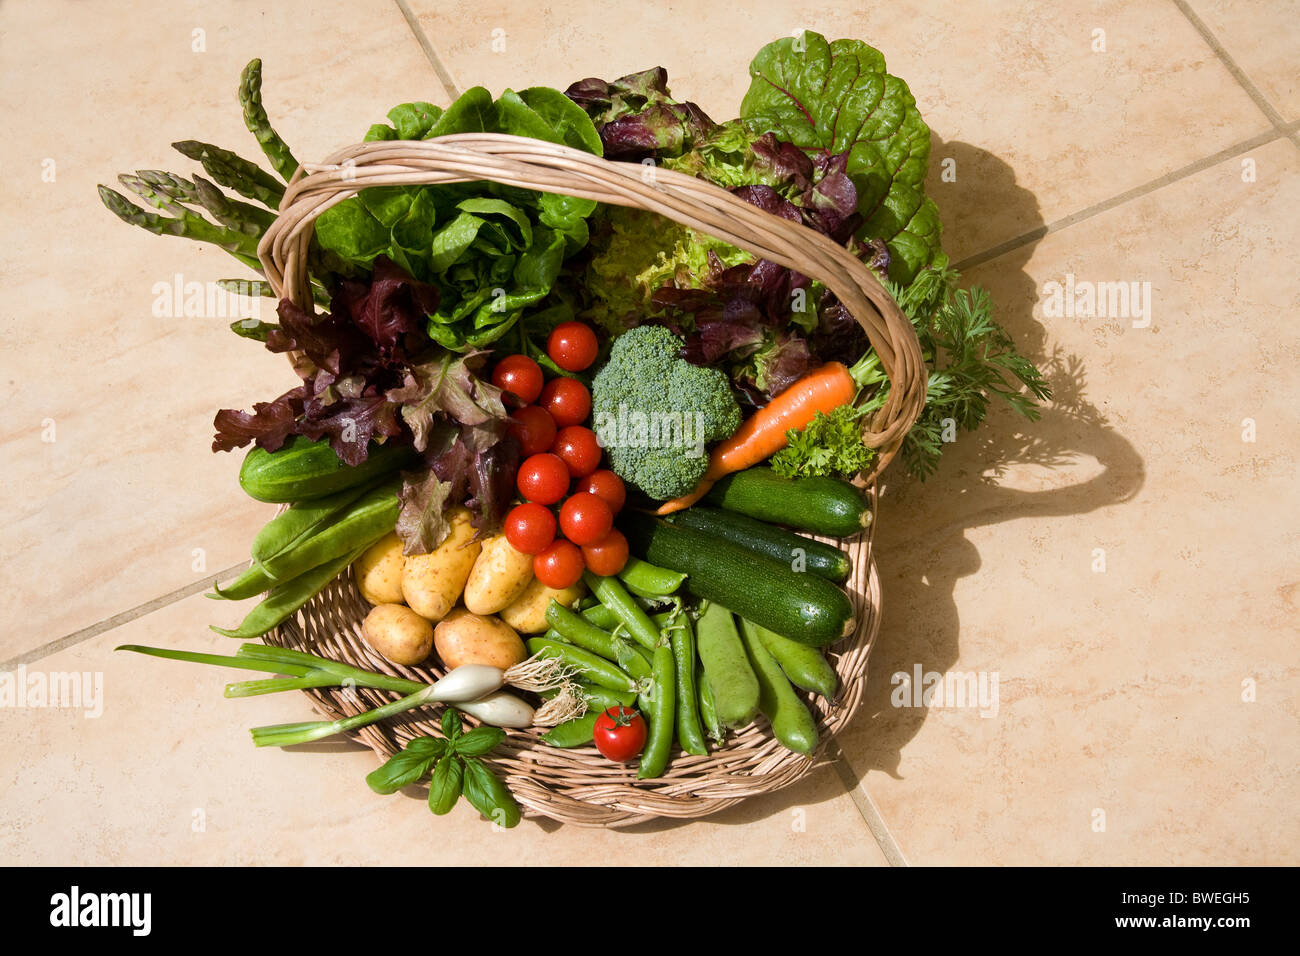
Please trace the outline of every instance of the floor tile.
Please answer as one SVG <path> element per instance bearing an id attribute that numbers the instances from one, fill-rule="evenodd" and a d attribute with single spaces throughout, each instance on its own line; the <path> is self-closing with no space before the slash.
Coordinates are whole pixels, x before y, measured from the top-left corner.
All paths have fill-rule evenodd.
<path id="1" fill-rule="evenodd" d="M 417 98 L 445 100 L 432 68 L 398 9 L 389 0 L 370 0 L 327 15 L 311 4 L 281 4 L 262 12 L 250 4 L 142 3 L 128 19 L 109 6 L 45 1 L 4 3 L 0 27 L 6 38 L 0 102 L 13 127 L 24 131 L 1 146 L 0 221 L 16 253 L 5 260 L 0 288 L 0 329 L 5 341 L 0 467 L 7 492 L 0 514 L 10 558 L 0 570 L 0 585 L 18 606 L 34 609 L 0 635 L 0 661 L 195 581 L 247 557 L 247 543 L 269 510 L 242 497 L 234 481 L 242 455 L 211 455 L 211 421 L 215 410 L 273 398 L 297 382 L 284 359 L 230 333 L 229 322 L 252 312 L 247 302 L 177 309 L 173 289 L 188 297 L 185 284 L 253 274 L 218 249 L 154 236 L 120 222 L 101 206 L 95 187 L 124 170 L 161 167 L 188 173 L 194 165 L 168 148 L 171 141 L 198 137 L 258 157 L 257 144 L 243 126 L 235 94 L 242 66 L 255 54 L 264 58 L 264 102 L 283 135 L 304 161 L 356 140 L 395 103 Z M 273 318 L 270 300 L 262 300 L 263 316 Z"/>
<path id="2" fill-rule="evenodd" d="M 884 587 L 884 618 L 862 716 L 842 744 L 911 863 L 1234 864 L 1296 863 L 1300 676 L 1295 653 L 1300 537 L 1282 515 L 1294 512 L 1298 414 L 1290 386 L 1300 342 L 1293 319 L 1300 297 L 1289 262 L 1300 232 L 1286 212 L 1300 200 L 1300 154 L 1284 139 L 1252 152 L 1256 180 L 1243 182 L 1243 165 L 1234 159 L 972 270 L 971 279 L 988 286 L 1016 340 L 1051 366 L 1058 400 L 1035 425 L 998 413 L 981 438 L 952 446 L 937 477 L 923 485 L 890 483 L 876 540 Z M 1044 315 L 1047 282 L 1150 282 L 1150 326 L 1139 318 Z M 998 707 L 918 707 L 894 674 L 914 675 L 920 671 L 998 679 Z"/>
<path id="3" fill-rule="evenodd" d="M 461 89 L 478 84 L 497 90 L 540 84 L 561 87 L 592 74 L 606 79 L 661 64 L 678 98 L 695 100 L 716 120 L 734 117 L 749 82 L 747 64 L 762 45 L 805 28 L 833 37 L 861 38 L 884 52 L 890 71 L 907 81 L 934 136 L 929 191 L 944 215 L 946 251 L 956 262 L 1266 131 L 1270 124 L 1177 8 L 1164 0 L 1063 5 L 1047 2 L 944 6 L 906 0 L 878 16 L 847 0 L 813 5 L 757 0 L 740 17 L 728 6 L 684 6 L 623 0 L 523 7 L 499 0 L 411 0 L 427 35 Z M 942 178 L 946 159 L 955 179 Z"/>
<path id="4" fill-rule="evenodd" d="M 834 769 L 825 768 L 783 792 L 750 800 L 703 822 L 644 825 L 625 832 L 569 828 L 527 819 L 511 831 L 496 831 L 465 805 L 439 820 L 418 799 L 403 794 L 380 798 L 365 787 L 364 776 L 378 764 L 372 752 L 344 741 L 288 751 L 255 749 L 244 728 L 312 718 L 311 701 L 297 692 L 234 700 L 221 697 L 223 683 L 249 674 L 110 651 L 126 642 L 230 654 L 235 643 L 206 631 L 206 623 L 237 620 L 243 608 L 218 606 L 198 595 L 29 666 L 27 680 L 61 673 L 102 675 L 101 716 L 87 717 L 83 710 L 0 707 L 0 732 L 8 742 L 0 759 L 0 858 L 15 864 L 309 864 L 340 865 L 479 864 L 828 864 L 887 865 Z"/>
<path id="5" fill-rule="evenodd" d="M 1300 51 L 1295 26 L 1300 19 L 1300 4 L 1294 0 L 1249 0 L 1245 3 L 1222 0 L 1191 0 L 1189 6 L 1270 104 L 1289 122 L 1300 119 L 1300 74 L 1296 66 Z"/>

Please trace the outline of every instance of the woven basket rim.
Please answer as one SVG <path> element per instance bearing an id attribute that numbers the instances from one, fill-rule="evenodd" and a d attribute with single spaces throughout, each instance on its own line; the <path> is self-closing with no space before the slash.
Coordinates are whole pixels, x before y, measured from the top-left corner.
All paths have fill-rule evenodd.
<path id="1" fill-rule="evenodd" d="M 337 151 L 321 163 L 301 165 L 288 185 L 277 216 L 259 244 L 258 255 L 274 294 L 314 311 L 306 260 L 316 218 L 332 206 L 370 186 L 432 184 L 486 180 L 652 211 L 823 282 L 863 327 L 891 385 L 886 402 L 864 425 L 863 442 L 878 451 L 871 471 L 857 477 L 868 496 L 873 522 L 851 542 L 820 538 L 848 548 L 854 569 L 846 586 L 858 613 L 855 632 L 828 650 L 841 682 L 841 697 L 834 705 L 802 693 L 820 727 L 818 748 L 810 758 L 783 749 L 761 720 L 734 732 L 705 758 L 675 753 L 664 777 L 637 781 L 634 770 L 610 764 L 592 748 L 562 750 L 539 743 L 540 730 L 514 731 L 487 760 L 502 774 L 526 813 L 581 826 L 622 827 L 659 817 L 695 818 L 719 811 L 748 796 L 789 786 L 823 763 L 827 741 L 853 717 L 864 695 L 868 657 L 880 624 L 881 585 L 871 550 L 878 504 L 874 479 L 892 458 L 923 408 L 927 376 L 915 329 L 873 271 L 844 248 L 814 230 L 763 211 L 715 185 L 675 171 L 609 160 L 553 143 L 505 134 L 473 133 L 416 141 L 385 141 L 357 144 Z M 305 650 L 382 672 L 429 682 L 442 673 L 435 667 L 404 668 L 380 657 L 366 645 L 359 626 L 370 606 L 361 598 L 349 569 L 265 639 L 270 643 Z M 416 735 L 441 736 L 439 723 L 413 713 L 358 729 L 352 736 L 386 758 Z M 364 689 L 320 689 L 305 691 L 329 716 L 349 716 L 392 699 L 382 692 Z"/>

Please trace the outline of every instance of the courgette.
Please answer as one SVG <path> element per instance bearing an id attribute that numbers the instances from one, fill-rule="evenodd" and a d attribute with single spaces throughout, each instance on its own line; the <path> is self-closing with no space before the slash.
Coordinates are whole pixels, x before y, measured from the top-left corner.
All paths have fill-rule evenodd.
<path id="1" fill-rule="evenodd" d="M 847 579 L 852 569 L 851 559 L 842 549 L 810 539 L 743 514 L 698 505 L 672 514 L 665 520 L 735 543 L 780 562 L 795 570 L 806 570 L 837 583 Z"/>
<path id="2" fill-rule="evenodd" d="M 704 499 L 710 504 L 769 523 L 785 525 L 806 532 L 836 537 L 852 536 L 868 527 L 872 518 L 866 495 L 851 483 L 832 477 L 784 478 L 765 467 L 754 467 L 726 476 L 713 486 Z"/>
<path id="3" fill-rule="evenodd" d="M 776 633 L 810 646 L 826 646 L 852 634 L 855 624 L 853 605 L 844 591 L 826 579 L 810 573 L 793 571 L 786 565 L 728 541 L 630 509 L 619 515 L 619 523 L 634 553 L 655 564 L 688 574 L 683 589 L 694 595 L 718 603 Z"/>
<path id="4" fill-rule="evenodd" d="M 313 442 L 303 436 L 296 436 L 274 453 L 255 447 L 246 456 L 239 474 L 240 485 L 249 496 L 260 501 L 275 503 L 297 502 L 320 497 L 370 482 L 412 463 L 417 456 L 413 447 L 390 442 L 382 445 L 371 443 L 367 459 L 360 466 L 350 466 L 341 460 L 325 439 Z"/>

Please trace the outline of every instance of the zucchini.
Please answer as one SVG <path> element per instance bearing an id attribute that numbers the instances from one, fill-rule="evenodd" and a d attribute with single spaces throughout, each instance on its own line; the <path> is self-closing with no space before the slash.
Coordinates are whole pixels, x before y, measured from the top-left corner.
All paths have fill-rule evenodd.
<path id="1" fill-rule="evenodd" d="M 364 484 L 414 462 L 416 453 L 413 447 L 390 442 L 382 445 L 371 443 L 367 459 L 360 466 L 349 466 L 341 460 L 325 439 L 313 442 L 302 436 L 296 436 L 274 453 L 255 447 L 247 455 L 240 470 L 239 483 L 250 497 L 263 502 L 279 503 L 296 502 L 328 495 Z"/>
<path id="2" fill-rule="evenodd" d="M 805 570 L 838 583 L 846 580 L 852 569 L 851 559 L 842 549 L 822 542 L 815 541 L 751 517 L 734 512 L 701 506 L 695 506 L 669 515 L 668 521 L 741 545 L 756 553 L 768 556 L 795 570 Z"/>
<path id="3" fill-rule="evenodd" d="M 723 477 L 711 489 L 704 500 L 719 507 L 770 523 L 785 525 L 806 532 L 842 538 L 856 534 L 869 526 L 872 518 L 866 495 L 851 483 L 832 477 L 817 477 L 790 479 L 776 475 L 769 467 L 755 467 Z"/>
<path id="4" fill-rule="evenodd" d="M 728 541 L 640 512 L 624 511 L 618 519 L 634 553 L 652 563 L 688 574 L 683 589 L 695 596 L 715 602 L 776 633 L 801 643 L 819 647 L 832 644 L 851 634 L 856 624 L 852 603 L 843 590 L 818 575 L 793 571 L 786 565 Z"/>

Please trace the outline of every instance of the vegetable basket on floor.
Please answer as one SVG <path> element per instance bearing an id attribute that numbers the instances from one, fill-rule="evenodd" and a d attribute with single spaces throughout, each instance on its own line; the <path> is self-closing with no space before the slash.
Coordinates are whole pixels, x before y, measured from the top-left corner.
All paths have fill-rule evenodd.
<path id="1" fill-rule="evenodd" d="M 259 244 L 259 258 L 274 292 L 311 311 L 312 291 L 306 262 L 315 222 L 324 211 L 367 187 L 486 181 L 652 211 L 824 283 L 863 327 L 891 383 L 886 402 L 866 423 L 863 442 L 878 451 L 871 473 L 859 476 L 875 512 L 874 476 L 889 462 L 924 406 L 927 375 L 915 329 L 869 267 L 821 233 L 761 210 L 715 185 L 687 175 L 642 164 L 610 161 L 553 143 L 502 134 L 455 134 L 423 141 L 370 142 L 343 149 L 320 164 L 306 164 L 292 177 L 275 221 Z M 707 756 L 676 754 L 665 776 L 638 781 L 635 768 L 608 762 L 592 747 L 557 749 L 540 742 L 540 730 L 513 731 L 488 759 L 526 812 L 577 825 L 622 827 L 657 817 L 692 818 L 714 813 L 747 797 L 788 786 L 825 761 L 826 745 L 852 717 L 863 699 L 869 654 L 880 622 L 881 589 L 872 551 L 872 526 L 847 543 L 854 569 L 845 586 L 856 607 L 854 633 L 827 650 L 842 686 L 834 703 L 815 696 L 808 701 L 821 731 L 819 749 L 807 757 L 783 748 L 762 719 L 732 734 Z M 267 642 L 426 682 L 441 675 L 435 668 L 396 666 L 375 653 L 362 637 L 361 624 L 368 610 L 348 570 L 266 638 Z M 385 758 L 417 736 L 441 736 L 436 719 L 410 714 L 359 729 L 354 736 Z M 392 699 L 375 690 L 344 688 L 306 691 L 330 717 L 350 716 Z"/>

